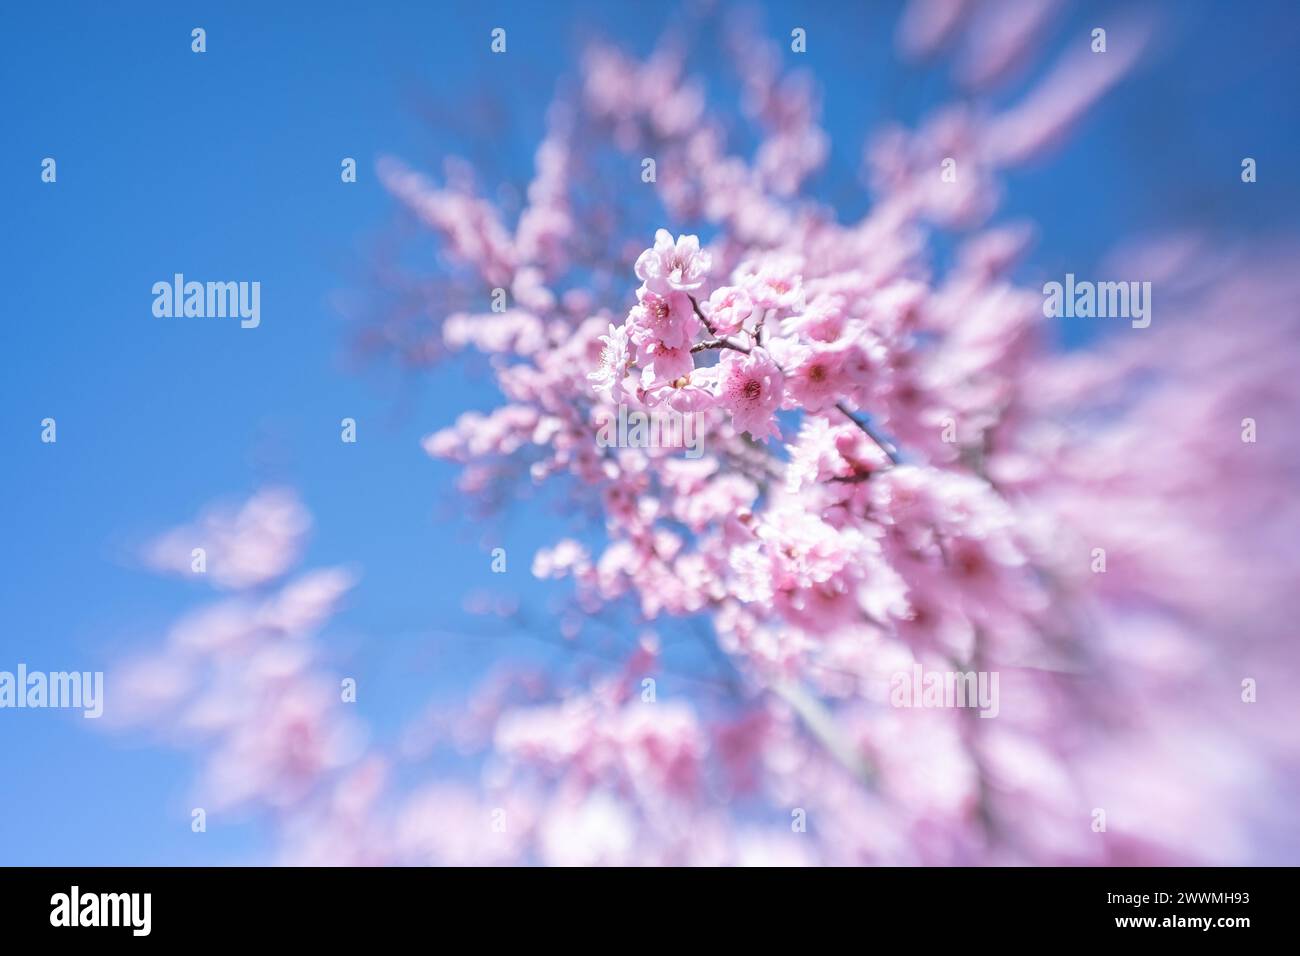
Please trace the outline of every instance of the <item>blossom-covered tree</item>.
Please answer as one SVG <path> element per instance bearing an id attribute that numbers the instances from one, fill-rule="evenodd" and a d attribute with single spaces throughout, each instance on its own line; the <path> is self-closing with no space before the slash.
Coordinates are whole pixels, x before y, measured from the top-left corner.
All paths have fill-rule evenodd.
<path id="1" fill-rule="evenodd" d="M 482 352 L 503 400 L 427 437 L 428 454 L 462 464 L 459 493 L 486 512 L 507 507 L 523 487 L 547 486 L 592 527 L 536 553 L 533 574 L 570 582 L 565 640 L 597 628 L 622 636 L 617 660 L 579 686 L 520 671 L 490 683 L 441 733 L 487 755 L 480 781 L 441 779 L 415 789 L 386 782 L 386 765 L 314 688 L 309 635 L 350 580 L 343 571 L 316 572 L 268 593 L 304 520 L 276 491 L 217 521 L 237 554 L 221 584 L 245 594 L 182 623 L 158 666 L 203 682 L 235 681 L 242 702 L 274 690 L 275 708 L 188 705 L 182 726 L 205 731 L 219 792 L 278 810 L 286 860 L 313 862 L 624 864 L 889 864 L 1231 862 L 1269 859 L 1260 842 L 1296 795 L 1295 704 L 1284 691 L 1248 695 L 1242 682 L 1294 680 L 1296 502 L 1284 492 L 1300 470 L 1300 388 L 1284 357 L 1297 332 L 1296 279 L 1285 258 L 1228 252 L 1183 235 L 1124 249 L 1124 271 L 1156 281 L 1167 321 L 1099 337 L 1084 350 L 1055 349 L 1041 294 L 1012 278 L 1033 242 L 1029 223 L 998 220 L 1003 172 L 1041 153 L 1134 64 L 1148 31 L 1140 20 L 1112 29 L 1107 57 L 1068 52 L 1017 105 L 994 112 L 977 94 L 1036 48 L 1053 3 L 983 7 L 929 1 L 910 5 L 898 41 L 913 56 L 968 32 L 958 74 L 972 95 L 912 130 L 893 125 L 866 136 L 862 157 L 873 203 L 853 222 L 802 193 L 830 152 L 812 76 L 781 71 L 778 49 L 749 30 L 726 32 L 758 146 L 742 156 L 675 40 L 641 63 L 609 45 L 586 50 L 578 87 L 555 102 L 521 209 L 500 211 L 465 163 L 451 163 L 441 184 L 393 158 L 379 166 L 384 185 L 437 238 L 439 263 L 408 290 L 422 307 L 393 310 L 365 336 L 420 369 Z M 725 675 L 701 693 L 654 691 L 665 635 L 699 636 Z M 689 419 L 704 452 L 596 440 L 621 410 Z M 911 696 L 913 674 L 995 676 L 991 707 L 936 706 Z M 957 253 L 941 269 L 934 254 L 936 234 L 950 235 Z M 654 158 L 655 182 L 642 182 L 642 157 Z"/>

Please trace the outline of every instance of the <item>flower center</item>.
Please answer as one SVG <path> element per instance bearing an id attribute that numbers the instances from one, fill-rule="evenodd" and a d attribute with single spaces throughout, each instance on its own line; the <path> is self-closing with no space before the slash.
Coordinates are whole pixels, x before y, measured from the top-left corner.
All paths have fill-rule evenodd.
<path id="1" fill-rule="evenodd" d="M 960 575 L 967 578 L 973 578 L 981 575 L 984 570 L 984 562 L 982 556 L 977 552 L 970 550 L 965 550 L 957 557 L 956 564 L 957 570 Z"/>
<path id="2" fill-rule="evenodd" d="M 744 384 L 743 388 L 743 392 L 746 398 L 753 400 L 758 398 L 762 392 L 762 386 L 759 381 L 751 379 Z"/>

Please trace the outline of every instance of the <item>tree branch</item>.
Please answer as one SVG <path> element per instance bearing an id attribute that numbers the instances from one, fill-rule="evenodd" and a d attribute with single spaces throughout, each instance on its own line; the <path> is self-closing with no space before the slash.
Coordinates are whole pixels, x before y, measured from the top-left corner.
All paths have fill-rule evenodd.
<path id="1" fill-rule="evenodd" d="M 874 441 L 888 457 L 893 465 L 900 464 L 900 457 L 896 448 L 882 436 L 877 433 L 869 423 L 859 418 L 841 401 L 835 407 Z"/>

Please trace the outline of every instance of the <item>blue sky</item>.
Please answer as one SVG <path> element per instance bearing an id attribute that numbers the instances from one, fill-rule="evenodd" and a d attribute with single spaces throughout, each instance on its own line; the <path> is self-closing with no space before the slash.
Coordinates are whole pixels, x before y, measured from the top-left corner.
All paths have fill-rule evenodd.
<path id="1" fill-rule="evenodd" d="M 0 42 L 5 147 L 0 151 L 0 209 L 4 210 L 5 315 L 0 330 L 0 669 L 107 669 L 129 651 L 157 643 L 169 622 L 207 592 L 143 572 L 131 553 L 148 536 L 186 520 L 211 499 L 243 496 L 270 479 L 296 486 L 317 520 L 307 564 L 358 564 L 363 583 L 325 641 L 374 691 L 359 704 L 382 741 L 431 695 L 455 700 L 470 679 L 502 656 L 552 655 L 543 640 L 454 637 L 473 626 L 458 609 L 466 591 L 494 587 L 482 532 L 455 507 L 452 469 L 423 455 L 418 439 L 468 408 L 489 408 L 493 395 L 480 381 L 446 369 L 411 391 L 391 367 L 351 368 L 338 295 L 366 293 L 365 263 L 394 223 L 394 207 L 375 181 L 373 160 L 388 153 L 432 170 L 460 141 L 438 117 L 476 108 L 478 90 L 496 91 L 508 104 L 508 128 L 494 153 L 504 173 L 523 186 L 554 83 L 574 69 L 576 41 L 600 33 L 644 53 L 680 9 L 671 4 L 171 3 L 19 5 L 5 12 Z M 1046 274 L 1088 269 L 1118 236 L 1163 225 L 1209 222 L 1232 231 L 1276 231 L 1294 223 L 1300 192 L 1289 165 L 1297 146 L 1296 12 L 1289 3 L 1169 3 L 1158 50 L 1053 159 L 1009 177 L 1007 214 L 1034 216 L 1043 228 L 1035 266 Z M 263 834 L 249 824 L 193 837 L 184 800 L 191 775 L 187 758 L 93 731 L 75 713 L 0 710 L 0 864 L 230 862 L 255 858 Z M 766 29 L 779 39 L 797 24 L 809 32 L 808 66 L 821 80 L 837 169 L 855 169 L 864 131 L 885 117 L 912 119 L 947 88 L 944 68 L 903 72 L 890 50 L 895 4 L 767 4 Z M 262 326 L 249 331 L 232 322 L 154 319 L 150 287 L 180 271 L 193 278 L 262 282 Z M 562 524 L 530 508 L 502 529 L 514 564 L 508 586 L 536 605 L 552 592 L 524 574 L 531 553 Z M 1122 5 L 1098 5 L 1061 25 L 1053 46 Z M 1259 159 L 1259 188 L 1243 190 L 1236 173 L 1243 154 Z M 510 30 L 507 58 L 488 54 L 487 33 L 498 24 Z M 358 159 L 359 183 L 339 183 L 341 157 Z M 342 416 L 358 419 L 357 445 L 337 440 Z M 58 444 L 39 443 L 40 420 L 58 419 Z M 40 182 L 40 160 L 57 158 L 58 184 Z M 192 27 L 206 28 L 208 52 L 190 52 Z"/>

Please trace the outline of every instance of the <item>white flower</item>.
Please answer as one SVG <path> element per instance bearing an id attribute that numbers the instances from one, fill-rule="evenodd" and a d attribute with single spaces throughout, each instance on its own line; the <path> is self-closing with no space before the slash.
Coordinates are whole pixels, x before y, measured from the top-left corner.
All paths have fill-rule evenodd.
<path id="1" fill-rule="evenodd" d="M 606 395 L 616 404 L 623 396 L 623 381 L 627 373 L 630 359 L 628 336 L 625 326 L 615 326 L 612 322 L 609 326 L 609 334 L 599 337 L 603 345 L 598 368 L 587 376 L 595 391 Z"/>
<path id="2" fill-rule="evenodd" d="M 654 247 L 645 251 L 639 256 L 635 265 L 636 276 L 643 281 L 650 290 L 660 294 L 665 294 L 670 291 L 693 291 L 701 286 L 711 267 L 711 256 L 707 251 L 701 250 L 698 237 L 694 235 L 679 236 L 675 243 L 668 230 L 660 229 L 656 231 Z"/>

